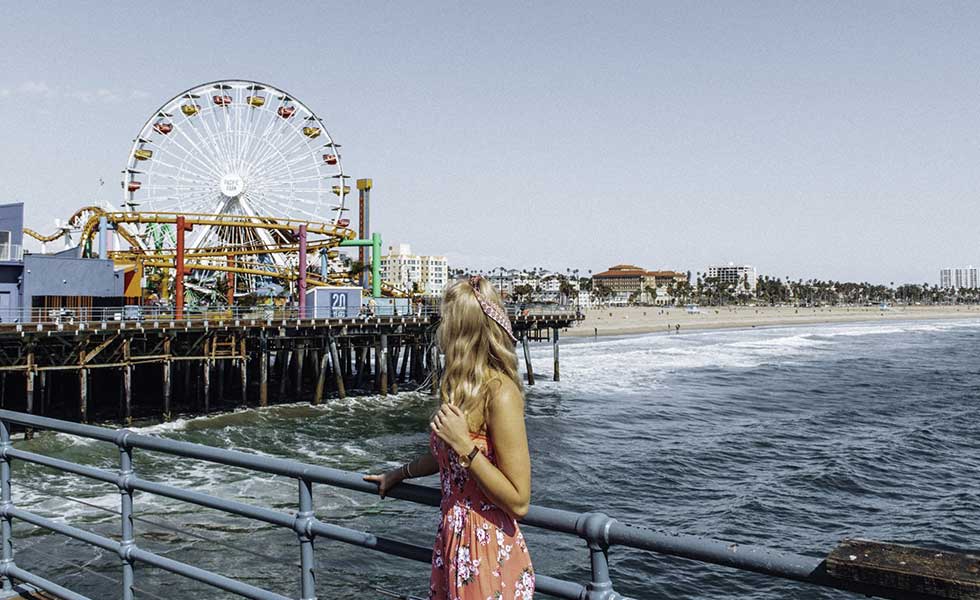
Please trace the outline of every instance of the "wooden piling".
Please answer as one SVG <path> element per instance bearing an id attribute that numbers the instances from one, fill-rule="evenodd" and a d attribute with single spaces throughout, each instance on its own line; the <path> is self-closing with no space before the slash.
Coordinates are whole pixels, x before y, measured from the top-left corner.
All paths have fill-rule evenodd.
<path id="1" fill-rule="evenodd" d="M 209 358 L 205 358 L 202 362 L 202 379 L 203 407 L 203 412 L 207 415 L 210 411 L 210 394 L 211 372 L 211 362 Z"/>
<path id="2" fill-rule="evenodd" d="M 295 400 L 298 401 L 301 399 L 302 389 L 302 383 L 304 372 L 305 346 L 300 346 L 295 349 L 296 367 L 296 372 L 294 386 L 294 392 Z"/>
<path id="3" fill-rule="evenodd" d="M 126 337 L 123 343 L 123 357 L 124 361 L 123 370 L 123 394 L 125 423 L 129 426 L 132 422 L 132 371 L 133 367 L 131 361 L 131 338 Z"/>
<path id="4" fill-rule="evenodd" d="M 289 371 L 288 371 L 290 360 L 292 353 L 286 350 L 281 350 L 277 352 L 276 359 L 276 366 L 280 367 L 279 398 L 284 398 L 286 393 L 286 388 L 288 380 Z"/>
<path id="5" fill-rule="evenodd" d="M 396 345 L 388 352 L 387 369 L 390 374 L 390 385 L 392 394 L 398 394 L 398 374 L 397 370 L 398 354 L 400 351 L 400 345 Z"/>
<path id="6" fill-rule="evenodd" d="M 410 354 L 411 345 L 403 342 L 399 350 L 402 354 L 402 362 L 400 371 L 398 375 L 397 382 L 404 382 L 407 372 L 408 362 Z"/>
<path id="7" fill-rule="evenodd" d="M 270 354 L 268 346 L 268 341 L 264 333 L 260 340 L 259 373 L 259 406 L 264 407 L 268 406 L 268 374 L 270 358 Z"/>
<path id="8" fill-rule="evenodd" d="M 88 408 L 87 404 L 88 396 L 88 369 L 82 366 L 79 370 L 79 414 L 80 422 L 84 423 L 88 421 Z"/>
<path id="9" fill-rule="evenodd" d="M 165 357 L 162 363 L 162 384 L 163 406 L 163 417 L 164 421 L 170 421 L 171 417 L 171 370 L 172 366 L 171 355 L 171 340 L 168 335 L 163 342 L 163 350 Z"/>
<path id="10" fill-rule="evenodd" d="M 527 332 L 523 332 L 521 338 L 526 368 L 527 378 L 528 385 L 533 386 L 535 383 L 529 348 L 528 336 Z"/>
<path id="11" fill-rule="evenodd" d="M 242 406 L 247 406 L 248 402 L 248 396 L 247 392 L 248 388 L 248 384 L 247 373 L 248 363 L 246 351 L 246 340 L 242 338 L 239 345 L 240 346 L 239 351 L 240 358 L 238 360 L 240 379 L 240 401 Z"/>
<path id="12" fill-rule="evenodd" d="M 430 348 L 430 357 L 429 361 L 431 381 L 431 391 L 433 395 L 440 398 L 439 365 L 439 349 L 434 343 Z"/>
<path id="13" fill-rule="evenodd" d="M 338 360 L 338 350 L 335 338 L 331 337 L 329 340 L 329 348 L 331 361 L 339 398 L 342 399 L 346 397 L 346 392 L 344 382 L 344 375 L 340 364 Z"/>
<path id="14" fill-rule="evenodd" d="M 553 329 L 552 341 L 553 347 L 553 381 L 560 381 L 559 347 L 559 329 L 555 326 Z"/>
<path id="15" fill-rule="evenodd" d="M 314 405 L 319 405 L 322 400 L 326 383 L 329 354 L 326 352 L 321 352 L 317 382 L 314 397 L 312 403 Z"/>
<path id="16" fill-rule="evenodd" d="M 379 342 L 376 351 L 377 377 L 379 381 L 379 390 L 382 397 L 387 396 L 388 390 L 388 338 L 386 334 L 381 334 Z"/>
<path id="17" fill-rule="evenodd" d="M 218 404 L 224 401 L 225 373 L 225 360 L 215 360 L 216 374 L 216 389 L 215 399 Z"/>
<path id="18" fill-rule="evenodd" d="M 33 347 L 31 347 L 27 355 L 27 368 L 25 372 L 26 380 L 25 384 L 26 406 L 26 410 L 28 414 L 34 414 L 34 389 L 35 367 L 35 356 Z M 30 440 L 33 436 L 33 428 L 27 428 L 25 432 L 25 437 Z"/>

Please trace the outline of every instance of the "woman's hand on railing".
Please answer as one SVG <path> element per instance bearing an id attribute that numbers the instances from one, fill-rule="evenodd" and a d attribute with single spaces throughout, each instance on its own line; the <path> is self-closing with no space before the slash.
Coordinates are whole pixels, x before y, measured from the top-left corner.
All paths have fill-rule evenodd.
<path id="1" fill-rule="evenodd" d="M 385 497 L 387 493 L 404 479 L 403 469 L 400 468 L 387 471 L 379 475 L 367 475 L 362 478 L 366 481 L 378 483 L 378 492 L 381 498 Z"/>

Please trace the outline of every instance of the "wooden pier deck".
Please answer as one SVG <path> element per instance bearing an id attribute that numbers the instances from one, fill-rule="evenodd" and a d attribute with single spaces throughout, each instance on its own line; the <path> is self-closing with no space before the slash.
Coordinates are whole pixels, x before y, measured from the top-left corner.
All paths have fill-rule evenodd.
<path id="1" fill-rule="evenodd" d="M 295 314 L 264 316 L 214 314 L 192 319 L 150 318 L 135 320 L 36 322 L 0 324 L 0 407 L 78 421 L 113 420 L 130 423 L 134 417 L 159 417 L 166 420 L 178 413 L 207 413 L 215 410 L 309 400 L 313 404 L 350 394 L 385 394 L 423 387 L 437 391 L 441 364 L 433 339 L 439 315 L 342 318 L 297 318 Z M 513 316 L 514 331 L 523 346 L 528 382 L 533 385 L 534 377 L 528 350 L 528 340 L 552 340 L 555 359 L 554 377 L 558 376 L 558 331 L 577 322 L 575 313 L 560 311 Z"/>

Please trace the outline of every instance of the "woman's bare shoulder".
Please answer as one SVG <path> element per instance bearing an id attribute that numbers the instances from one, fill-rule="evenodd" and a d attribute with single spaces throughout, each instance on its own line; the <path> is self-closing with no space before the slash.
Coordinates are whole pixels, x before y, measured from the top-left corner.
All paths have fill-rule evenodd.
<path id="1" fill-rule="evenodd" d="M 524 399 L 522 391 L 517 383 L 507 377 L 497 376 L 489 398 L 489 406 L 492 411 L 508 411 L 515 410 L 523 412 L 524 404 Z"/>

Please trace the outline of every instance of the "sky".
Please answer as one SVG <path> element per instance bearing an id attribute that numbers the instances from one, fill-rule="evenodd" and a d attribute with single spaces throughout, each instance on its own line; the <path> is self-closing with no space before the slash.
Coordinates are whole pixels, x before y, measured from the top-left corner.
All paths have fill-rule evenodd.
<path id="1" fill-rule="evenodd" d="M 936 283 L 940 266 L 980 265 L 980 142 L 980 3 L 932 2 L 580 2 L 489 3 L 297 2 L 0 2 L 0 202 L 25 201 L 27 226 L 45 230 L 91 201 L 122 202 L 119 181 L 133 140 L 145 120 L 166 100 L 197 84 L 220 79 L 252 79 L 287 89 L 320 115 L 342 149 L 346 173 L 373 179 L 372 225 L 389 245 L 409 242 L 416 253 L 446 255 L 454 268 L 536 267 L 600 271 L 617 263 L 700 272 L 709 264 L 752 264 L 763 274 L 780 277 Z"/>

